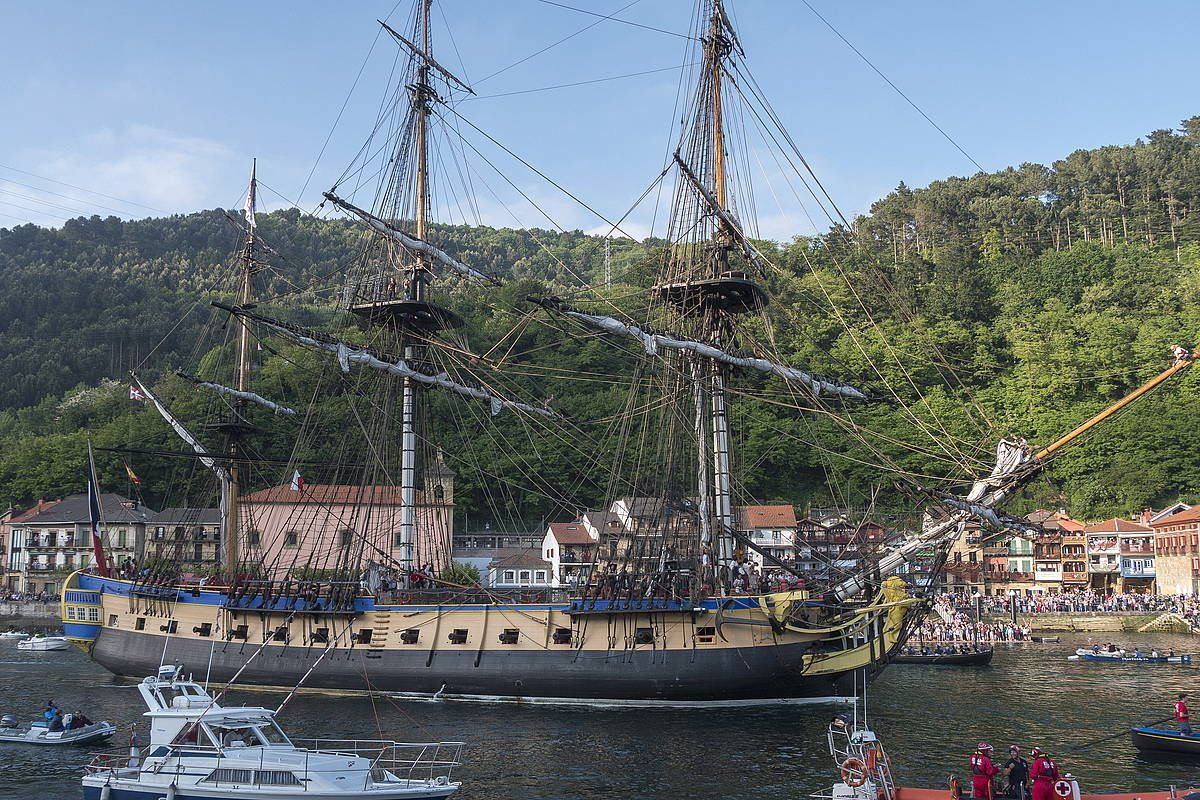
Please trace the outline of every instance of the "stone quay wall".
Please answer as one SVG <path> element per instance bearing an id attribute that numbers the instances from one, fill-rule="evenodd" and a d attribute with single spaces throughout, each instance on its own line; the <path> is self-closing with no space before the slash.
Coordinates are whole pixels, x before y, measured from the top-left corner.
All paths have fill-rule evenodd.
<path id="1" fill-rule="evenodd" d="M 1132 633 L 1159 617 L 1159 613 L 1127 612 L 1062 612 L 1058 613 L 1018 614 L 1017 621 L 1019 625 L 1030 627 L 1033 632 L 1118 632 Z M 984 622 L 1001 625 L 1011 622 L 1011 618 L 1008 614 L 984 615 Z"/>

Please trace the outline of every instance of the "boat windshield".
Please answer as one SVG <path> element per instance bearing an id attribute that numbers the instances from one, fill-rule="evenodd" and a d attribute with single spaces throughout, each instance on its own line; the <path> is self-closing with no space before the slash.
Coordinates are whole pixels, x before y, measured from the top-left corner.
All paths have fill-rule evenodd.
<path id="1" fill-rule="evenodd" d="M 274 721 L 267 720 L 257 724 L 256 729 L 264 743 L 270 745 L 291 745 L 290 741 Z"/>
<path id="2" fill-rule="evenodd" d="M 230 748 L 281 745 L 290 745 L 290 741 L 271 719 L 249 721 L 242 723 L 228 723 L 209 726 L 211 734 L 223 747 Z"/>

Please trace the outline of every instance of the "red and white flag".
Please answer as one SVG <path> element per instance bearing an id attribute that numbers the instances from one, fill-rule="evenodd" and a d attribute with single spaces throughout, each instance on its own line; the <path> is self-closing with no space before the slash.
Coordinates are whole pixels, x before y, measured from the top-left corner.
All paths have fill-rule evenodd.
<path id="1" fill-rule="evenodd" d="M 304 483 L 303 479 L 298 469 L 294 471 L 291 482 L 290 489 L 297 492 L 302 491 Z"/>
<path id="2" fill-rule="evenodd" d="M 143 392 L 137 387 L 133 385 L 130 385 L 129 390 L 129 397 L 131 401 L 144 402 L 146 398 Z"/>

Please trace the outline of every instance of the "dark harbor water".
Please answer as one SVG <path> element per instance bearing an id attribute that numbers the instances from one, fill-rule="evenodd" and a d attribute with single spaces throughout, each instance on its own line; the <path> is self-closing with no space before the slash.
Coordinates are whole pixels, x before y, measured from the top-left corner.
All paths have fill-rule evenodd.
<path id="1" fill-rule="evenodd" d="M 709 710 L 619 710 L 398 702 L 384 698 L 309 696 L 294 699 L 280 719 L 286 730 L 297 736 L 389 738 L 404 741 L 457 738 L 467 742 L 461 799 L 534 798 L 603 800 L 607 798 L 801 798 L 828 787 L 835 775 L 825 748 L 824 729 L 835 707 L 825 705 Z M 944 787 L 951 770 L 964 779 L 967 755 L 979 738 L 987 739 L 1001 752 L 1011 743 L 1048 748 L 1063 768 L 1079 777 L 1085 791 L 1158 789 L 1200 783 L 1200 764 L 1142 761 L 1125 735 L 1076 753 L 1071 747 L 1141 723 L 1168 717 L 1175 692 L 1197 688 L 1198 668 L 1167 665 L 1127 667 L 1066 661 L 1066 656 L 1091 639 L 1064 635 L 1062 643 L 1000 645 L 993 666 L 982 668 L 891 666 L 872 688 L 868 712 L 891 756 L 901 784 Z M 116 742 L 123 743 L 143 709 L 133 683 L 115 679 L 78 652 L 36 653 L 19 652 L 11 641 L 0 641 L 0 712 L 33 719 L 51 696 L 67 711 L 81 706 L 93 719 L 107 719 L 123 726 Z M 85 752 L 0 745 L 0 799 L 52 800 L 80 797 L 79 780 Z M 1145 647 L 1200 652 L 1200 638 L 1147 635 L 1122 640 Z M 228 704 L 278 705 L 280 693 L 232 692 Z"/>

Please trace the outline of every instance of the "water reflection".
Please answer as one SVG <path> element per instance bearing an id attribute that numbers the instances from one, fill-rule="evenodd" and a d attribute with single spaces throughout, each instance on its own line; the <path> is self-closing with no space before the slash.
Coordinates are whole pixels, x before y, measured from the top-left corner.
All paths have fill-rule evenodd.
<path id="1" fill-rule="evenodd" d="M 615 710 L 400 702 L 382 698 L 305 695 L 292 700 L 281 721 L 296 736 L 375 736 L 400 740 L 461 739 L 468 743 L 461 798 L 602 799 L 641 796 L 659 798 L 797 798 L 827 788 L 834 774 L 825 749 L 824 728 L 835 707 L 819 706 L 705 710 Z M 902 784 L 943 787 L 952 771 L 965 778 L 967 756 L 978 739 L 987 739 L 1003 754 L 1011 743 L 1048 750 L 1064 769 L 1080 777 L 1085 790 L 1147 790 L 1200 783 L 1200 765 L 1138 758 L 1125 734 L 1077 752 L 1072 747 L 1169 714 L 1175 693 L 1195 684 L 1196 668 L 1171 665 L 1120 666 L 1067 661 L 1065 657 L 1089 639 L 1064 636 L 1062 643 L 1000 645 L 991 668 L 891 666 L 873 687 L 867 712 L 889 751 Z M 27 653 L 0 642 L 0 712 L 33 718 L 51 697 L 67 709 L 82 708 L 94 719 L 109 719 L 123 726 L 116 742 L 123 744 L 143 709 L 133 683 L 115 679 L 78 653 Z M 37 800 L 79 796 L 78 778 L 85 756 L 82 752 L 0 746 L 0 799 Z M 1138 645 L 1185 652 L 1200 651 L 1198 638 L 1150 635 L 1138 637 Z M 230 693 L 229 702 L 277 706 L 281 694 L 240 690 Z"/>

